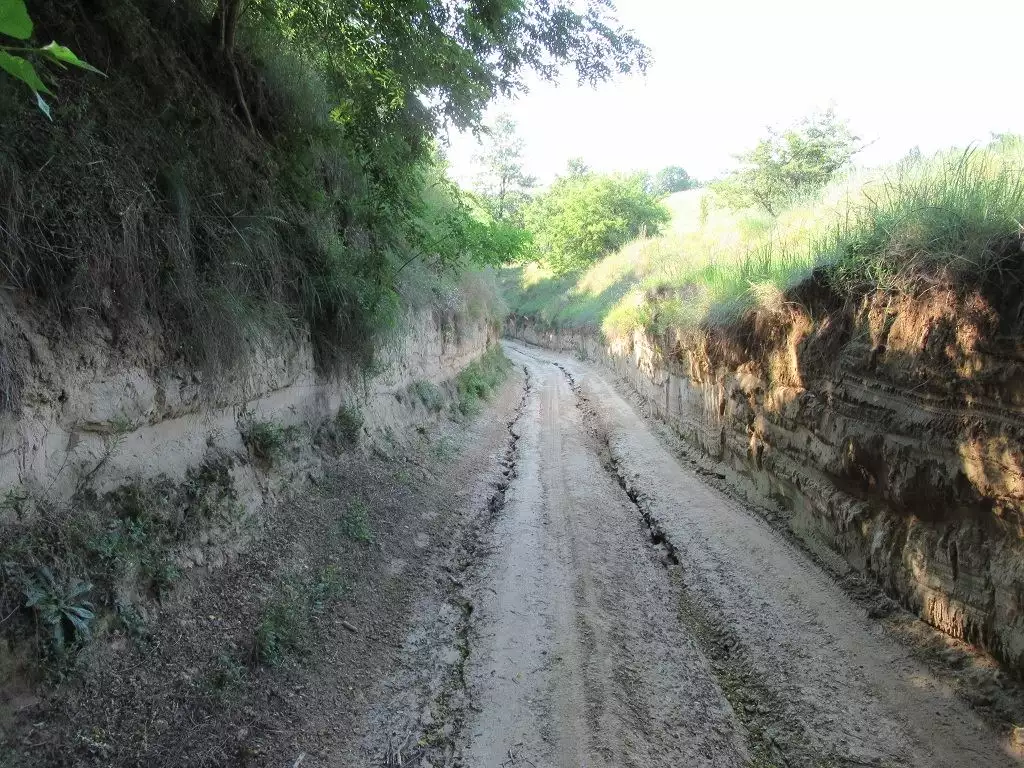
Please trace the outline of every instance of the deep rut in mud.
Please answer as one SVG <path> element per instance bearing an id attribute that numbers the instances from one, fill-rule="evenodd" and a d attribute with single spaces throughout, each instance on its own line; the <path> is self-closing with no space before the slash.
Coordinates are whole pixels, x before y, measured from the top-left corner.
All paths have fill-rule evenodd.
<path id="1" fill-rule="evenodd" d="M 720 687 L 745 731 L 747 748 L 755 765 L 771 765 L 799 767 L 833 766 L 854 768 L 865 763 L 848 761 L 842 758 L 803 752 L 807 739 L 797 720 L 789 716 L 784 702 L 769 689 L 759 684 L 756 674 L 748 662 L 740 639 L 726 627 L 718 626 L 712 613 L 687 591 L 681 554 L 649 508 L 643 491 L 630 482 L 613 452 L 608 435 L 595 411 L 573 375 L 564 365 L 553 362 L 565 377 L 576 398 L 576 405 L 584 414 L 586 423 L 597 442 L 603 465 L 633 506 L 648 541 L 651 558 L 668 572 L 674 589 L 673 601 L 665 606 L 666 611 L 675 613 L 708 660 Z"/>

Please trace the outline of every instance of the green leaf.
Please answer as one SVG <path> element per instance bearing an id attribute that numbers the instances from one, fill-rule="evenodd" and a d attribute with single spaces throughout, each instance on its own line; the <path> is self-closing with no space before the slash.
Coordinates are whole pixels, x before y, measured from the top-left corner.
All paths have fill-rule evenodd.
<path id="1" fill-rule="evenodd" d="M 12 76 L 28 85 L 36 93 L 52 93 L 39 77 L 32 64 L 23 58 L 9 54 L 4 51 L 0 50 L 0 68 Z"/>
<path id="2" fill-rule="evenodd" d="M 56 649 L 63 650 L 65 645 L 65 634 L 63 624 L 59 619 L 53 624 L 53 639 Z"/>
<path id="3" fill-rule="evenodd" d="M 67 617 L 70 621 L 75 629 L 76 633 L 80 638 L 80 639 L 87 640 L 91 637 L 91 632 L 88 620 L 87 620 L 68 612 Z"/>
<path id="4" fill-rule="evenodd" d="M 33 24 L 23 0 L 0 0 L 0 33 L 17 39 L 26 40 L 32 36 Z"/>
<path id="5" fill-rule="evenodd" d="M 74 579 L 69 586 L 67 596 L 67 600 L 70 601 L 86 594 L 91 591 L 92 587 L 90 583 L 82 581 L 78 579 Z"/>
<path id="6" fill-rule="evenodd" d="M 36 92 L 35 94 L 38 108 L 46 115 L 48 119 L 53 120 L 51 110 L 48 104 L 42 97 L 40 93 Z"/>
<path id="7" fill-rule="evenodd" d="M 77 57 L 77 55 L 68 48 L 54 41 L 40 49 L 45 56 L 59 65 L 67 64 L 87 70 L 105 77 L 105 73 L 88 63 Z M 1 3 L 6 0 L 0 0 Z"/>
<path id="8" fill-rule="evenodd" d="M 30 608 L 38 606 L 46 596 L 46 594 L 39 586 L 34 583 L 26 585 L 23 591 L 26 601 L 25 606 Z"/>
<path id="9" fill-rule="evenodd" d="M 86 605 L 80 605 L 78 606 L 68 606 L 65 610 L 70 619 L 76 617 L 86 620 L 92 620 L 95 616 L 94 612 Z"/>

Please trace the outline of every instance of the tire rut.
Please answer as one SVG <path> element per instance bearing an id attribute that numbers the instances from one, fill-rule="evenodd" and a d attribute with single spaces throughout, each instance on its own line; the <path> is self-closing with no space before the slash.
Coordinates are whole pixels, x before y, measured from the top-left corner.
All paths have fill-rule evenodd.
<path id="1" fill-rule="evenodd" d="M 667 571 L 675 591 L 676 606 L 670 606 L 708 661 L 719 686 L 737 719 L 745 729 L 745 740 L 754 766 L 789 768 L 858 768 L 878 764 L 815 752 L 797 714 L 791 711 L 783 697 L 762 683 L 739 636 L 716 618 L 721 614 L 707 597 L 697 594 L 686 585 L 685 554 L 678 549 L 650 509 L 644 491 L 635 485 L 625 473 L 613 451 L 608 434 L 572 373 L 562 364 L 551 362 L 562 372 L 575 396 L 577 407 L 583 412 L 585 421 L 599 445 L 600 457 L 605 469 L 614 479 L 637 512 L 639 520 L 645 532 L 652 559 Z"/>
<path id="2" fill-rule="evenodd" d="M 523 366 L 524 382 L 519 402 L 512 412 L 512 418 L 505 422 L 508 438 L 500 461 L 501 479 L 492 485 L 493 490 L 468 524 L 452 557 L 441 568 L 447 575 L 445 604 L 458 612 L 452 620 L 445 620 L 443 607 L 438 624 L 449 624 L 437 633 L 448 650 L 448 668 L 442 672 L 443 681 L 433 693 L 419 703 L 420 710 L 401 738 L 397 735 L 392 738 L 379 762 L 383 767 L 426 765 L 453 767 L 463 764 L 459 751 L 468 711 L 472 709 L 465 667 L 470 656 L 474 604 L 467 587 L 474 579 L 481 562 L 488 553 L 487 536 L 504 509 L 506 492 L 517 474 L 519 433 L 516 428 L 525 411 L 532 389 L 530 371 Z M 434 647 L 434 659 L 446 657 L 444 647 Z"/>

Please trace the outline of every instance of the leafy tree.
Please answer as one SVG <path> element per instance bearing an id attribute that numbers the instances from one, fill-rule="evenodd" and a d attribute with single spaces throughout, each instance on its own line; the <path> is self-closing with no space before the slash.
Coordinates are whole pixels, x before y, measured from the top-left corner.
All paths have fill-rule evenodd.
<path id="1" fill-rule="evenodd" d="M 468 263 L 497 266 L 518 261 L 525 255 L 530 239 L 528 233 L 519 226 L 497 219 L 471 195 L 467 194 L 448 178 L 446 164 L 437 158 L 428 168 L 420 226 L 425 235 L 420 249 L 429 256 L 431 265 L 437 268 L 458 267 Z"/>
<path id="2" fill-rule="evenodd" d="M 40 110 L 52 120 L 51 110 L 43 95 L 52 95 L 52 91 L 41 78 L 29 58 L 35 58 L 63 68 L 69 65 L 101 74 L 99 70 L 81 59 L 68 48 L 53 41 L 44 46 L 34 46 L 27 44 L 33 34 L 33 24 L 23 0 L 0 0 L 0 69 L 30 88 Z M 4 36 L 19 41 L 17 45 L 3 44 Z"/>
<path id="3" fill-rule="evenodd" d="M 590 168 L 581 157 L 574 157 L 569 159 L 567 164 L 566 175 L 570 177 L 584 176 L 590 172 Z"/>
<path id="4" fill-rule="evenodd" d="M 775 216 L 796 196 L 813 192 L 827 185 L 859 150 L 858 137 L 852 134 L 846 122 L 830 109 L 819 115 L 814 115 L 782 133 L 773 130 L 750 151 L 738 156 L 740 167 L 713 187 L 716 196 L 729 207 L 739 209 L 756 206 Z"/>
<path id="5" fill-rule="evenodd" d="M 605 254 L 615 250 L 642 233 L 656 234 L 669 219 L 669 213 L 648 190 L 648 177 L 644 174 L 603 174 L 584 172 L 559 178 L 546 193 L 536 198 L 527 209 L 527 227 L 533 236 L 538 257 L 559 273 L 583 268 Z"/>
<path id="6" fill-rule="evenodd" d="M 655 175 L 652 185 L 652 194 L 658 197 L 663 197 L 678 192 L 687 190 L 697 187 L 698 183 L 681 166 L 669 166 L 664 168 Z"/>
<path id="7" fill-rule="evenodd" d="M 212 25 L 222 48 L 230 49 L 235 34 L 229 30 L 246 18 L 267 28 L 301 53 L 319 72 L 336 104 L 332 114 L 369 180 L 371 194 L 366 195 L 367 222 L 376 232 L 394 229 L 397 224 L 420 219 L 421 164 L 431 151 L 433 134 L 446 122 L 458 128 L 478 128 L 484 109 L 497 96 L 511 96 L 525 88 L 525 78 L 530 72 L 552 81 L 565 65 L 574 69 L 580 82 L 595 84 L 618 74 L 646 70 L 650 59 L 647 48 L 616 21 L 610 0 L 475 0 L 457 3 L 441 0 L 220 0 Z M 419 233 L 400 232 L 396 238 L 415 241 Z"/>
<path id="8" fill-rule="evenodd" d="M 497 221 L 504 222 L 511 221 L 521 225 L 522 219 L 522 210 L 529 198 L 529 191 L 536 185 L 536 179 L 524 173 L 522 155 L 526 142 L 516 134 L 516 123 L 508 114 L 499 115 L 489 133 L 487 149 L 475 159 L 483 169 L 478 175 L 475 186 L 480 195 L 485 208 Z"/>

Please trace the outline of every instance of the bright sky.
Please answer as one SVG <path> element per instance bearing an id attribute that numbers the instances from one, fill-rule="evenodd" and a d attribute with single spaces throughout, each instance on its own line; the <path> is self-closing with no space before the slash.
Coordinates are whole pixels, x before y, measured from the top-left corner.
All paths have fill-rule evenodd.
<path id="1" fill-rule="evenodd" d="M 848 0 L 842 3 L 826 0 L 617 0 L 619 18 L 652 48 L 655 63 L 646 77 L 623 78 L 594 90 L 577 87 L 571 78 L 559 86 L 539 84 L 515 102 L 496 104 L 489 114 L 511 113 L 527 143 L 526 168 L 546 183 L 575 155 L 597 170 L 657 170 L 669 164 L 681 165 L 698 178 L 709 179 L 729 168 L 734 154 L 752 146 L 768 124 L 783 127 L 816 110 L 834 104 L 839 114 L 849 119 L 856 134 L 873 143 L 861 156 L 860 162 L 869 166 L 897 159 L 917 144 L 925 152 L 987 139 L 991 132 L 1024 132 L 1024 63 L 1019 42 L 1024 23 L 1024 4 L 1019 0 Z M 471 136 L 453 136 L 449 152 L 454 176 L 465 184 L 472 178 L 476 142 Z"/>

